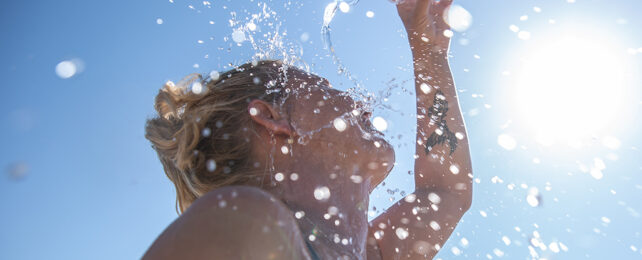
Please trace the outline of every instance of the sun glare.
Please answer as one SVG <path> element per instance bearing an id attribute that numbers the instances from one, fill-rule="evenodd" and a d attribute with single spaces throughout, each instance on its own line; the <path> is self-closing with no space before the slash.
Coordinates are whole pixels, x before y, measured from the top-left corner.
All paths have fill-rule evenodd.
<path id="1" fill-rule="evenodd" d="M 519 115 L 530 130 L 534 131 L 535 136 L 540 143 L 545 145 L 561 142 L 571 143 L 578 142 L 602 133 L 622 120 L 618 115 L 622 108 L 622 100 L 625 94 L 625 59 L 621 57 L 618 48 L 602 40 L 606 36 L 598 37 L 594 34 L 592 38 L 573 35 L 556 36 L 543 39 L 524 60 L 516 76 L 514 100 Z"/>

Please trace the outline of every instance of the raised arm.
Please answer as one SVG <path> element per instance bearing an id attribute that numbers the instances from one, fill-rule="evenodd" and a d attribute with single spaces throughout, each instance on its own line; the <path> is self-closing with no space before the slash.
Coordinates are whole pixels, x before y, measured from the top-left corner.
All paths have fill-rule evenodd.
<path id="1" fill-rule="evenodd" d="M 456 91 L 448 62 L 447 55 L 450 39 L 445 32 L 450 27 L 444 22 L 443 14 L 453 0 L 406 0 L 397 5 L 398 12 L 406 28 L 413 56 L 417 107 L 417 126 L 415 168 L 415 192 L 396 203 L 385 212 L 370 223 L 368 258 L 397 259 L 432 259 L 448 238 L 465 212 L 469 209 L 472 199 L 472 170 L 465 126 L 460 110 Z"/>

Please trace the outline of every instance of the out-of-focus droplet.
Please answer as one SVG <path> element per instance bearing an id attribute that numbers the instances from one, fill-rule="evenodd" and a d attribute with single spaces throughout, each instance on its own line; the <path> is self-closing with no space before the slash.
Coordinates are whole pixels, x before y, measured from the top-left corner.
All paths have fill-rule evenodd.
<path id="1" fill-rule="evenodd" d="M 245 33 L 241 30 L 234 30 L 232 34 L 232 37 L 233 41 L 237 43 L 241 43 L 245 41 L 246 39 Z"/>
<path id="2" fill-rule="evenodd" d="M 496 256 L 500 257 L 503 257 L 504 256 L 504 252 L 501 250 L 497 248 L 495 248 L 494 250 L 493 248 L 493 252 Z"/>
<path id="3" fill-rule="evenodd" d="M 162 23 L 164 22 L 163 19 L 159 18 L 158 18 L 157 17 L 156 22 L 158 25 L 164 24 Z"/>
<path id="4" fill-rule="evenodd" d="M 296 173 L 291 173 L 290 176 L 290 180 L 295 181 L 297 181 L 299 179 L 299 175 Z"/>
<path id="5" fill-rule="evenodd" d="M 336 130 L 340 132 L 342 132 L 346 130 L 347 126 L 347 124 L 345 120 L 341 118 L 337 118 L 333 121 L 333 125 Z"/>
<path id="6" fill-rule="evenodd" d="M 202 93 L 203 91 L 203 87 L 201 83 L 199 82 L 194 82 L 191 86 L 191 90 L 194 94 L 198 95 Z"/>
<path id="7" fill-rule="evenodd" d="M 380 240 L 382 237 L 383 239 L 384 233 L 384 231 L 382 230 L 378 230 L 374 232 L 374 235 L 375 239 Z"/>
<path id="8" fill-rule="evenodd" d="M 446 11 L 444 18 L 445 22 L 455 31 L 462 32 L 466 30 L 471 26 L 472 22 L 472 16 L 466 9 L 459 5 L 451 5 Z"/>
<path id="9" fill-rule="evenodd" d="M 461 132 L 457 132 L 456 131 L 455 136 L 458 140 L 463 140 L 464 138 L 464 134 L 460 133 Z"/>
<path id="10" fill-rule="evenodd" d="M 456 165 L 454 164 L 450 166 L 449 169 L 451 172 L 451 173 L 455 174 L 455 175 L 459 173 L 459 167 Z"/>
<path id="11" fill-rule="evenodd" d="M 531 187 L 528 192 L 528 194 L 526 198 L 527 203 L 532 207 L 536 207 L 540 205 L 540 197 L 539 190 L 535 187 Z"/>
<path id="12" fill-rule="evenodd" d="M 366 12 L 366 17 L 371 18 L 373 18 L 375 14 L 373 13 L 375 12 L 369 11 Z"/>
<path id="13" fill-rule="evenodd" d="M 282 146 L 281 148 L 281 152 L 284 154 L 288 154 L 289 152 L 289 148 L 286 146 Z"/>
<path id="14" fill-rule="evenodd" d="M 431 92 L 431 88 L 428 84 L 424 83 L 421 83 L 420 86 L 420 90 L 425 94 L 427 94 Z"/>
<path id="15" fill-rule="evenodd" d="M 284 180 L 284 174 L 279 172 L 275 174 L 274 177 L 276 181 L 280 182 Z"/>
<path id="16" fill-rule="evenodd" d="M 602 139 L 602 144 L 606 147 L 612 150 L 617 150 L 621 145 L 621 144 L 620 140 L 615 137 L 611 136 L 607 136 Z"/>
<path id="17" fill-rule="evenodd" d="M 65 60 L 57 64 L 56 68 L 55 69 L 56 73 L 60 78 L 65 79 L 71 78 L 73 76 L 77 73 L 77 68 L 76 64 L 72 61 L 70 60 Z"/>
<path id="18" fill-rule="evenodd" d="M 310 37 L 309 33 L 305 32 L 301 34 L 300 39 L 302 42 L 306 42 L 308 41 Z"/>
<path id="19" fill-rule="evenodd" d="M 209 137 L 211 134 L 211 129 L 209 127 L 205 127 L 201 132 L 202 136 L 205 137 Z"/>
<path id="20" fill-rule="evenodd" d="M 531 37 L 531 33 L 527 31 L 522 31 L 518 32 L 518 35 L 517 35 L 519 39 L 524 40 L 529 40 Z"/>
<path id="21" fill-rule="evenodd" d="M 7 169 L 9 177 L 14 180 L 18 180 L 22 179 L 28 174 L 29 170 L 29 165 L 23 162 L 16 162 L 11 164 L 10 164 Z"/>
<path id="22" fill-rule="evenodd" d="M 213 80 L 218 80 L 220 76 L 220 73 L 218 71 L 214 70 L 209 73 L 209 76 L 212 81 Z"/>
<path id="23" fill-rule="evenodd" d="M 325 186 L 320 186 L 322 187 L 317 187 L 314 191 L 314 195 L 315 199 L 320 200 L 326 200 L 330 198 L 330 192 L 329 188 Z"/>
<path id="24" fill-rule="evenodd" d="M 497 143 L 503 148 L 510 151 L 511 150 L 515 149 L 517 144 L 515 139 L 511 136 L 506 134 L 500 134 L 497 139 Z"/>
<path id="25" fill-rule="evenodd" d="M 251 22 L 250 22 L 246 24 L 246 27 L 251 31 L 255 31 L 257 29 L 257 25 L 255 23 Z"/>
<path id="26" fill-rule="evenodd" d="M 462 238 L 460 241 L 461 245 L 465 247 L 469 245 L 469 240 L 468 242 L 467 238 Z"/>
<path id="27" fill-rule="evenodd" d="M 258 109 L 257 109 L 253 107 L 249 109 L 249 111 L 250 115 L 254 116 L 258 115 L 259 112 Z"/>
<path id="28" fill-rule="evenodd" d="M 513 24 L 509 26 L 509 30 L 511 30 L 511 31 L 516 33 L 519 32 L 519 27 Z"/>
<path id="29" fill-rule="evenodd" d="M 363 177 L 359 175 L 351 175 L 350 178 L 352 182 L 357 184 L 362 183 L 363 179 Z"/>
<path id="30" fill-rule="evenodd" d="M 520 21 L 524 21 L 528 20 L 528 15 L 523 15 L 519 17 Z"/>
<path id="31" fill-rule="evenodd" d="M 349 12 L 351 8 L 349 4 L 345 2 L 344 3 L 343 1 L 339 3 L 339 10 L 344 13 L 348 13 Z"/>
<path id="32" fill-rule="evenodd" d="M 451 30 L 448 29 L 443 31 L 443 35 L 448 38 L 450 38 L 454 36 L 454 32 Z"/>
<path id="33" fill-rule="evenodd" d="M 420 255 L 424 255 L 428 253 L 432 250 L 432 248 L 431 244 L 425 241 L 419 240 L 418 240 L 413 243 L 413 251 Z"/>
<path id="34" fill-rule="evenodd" d="M 372 125 L 379 131 L 384 131 L 387 129 L 388 125 L 386 121 L 386 120 L 381 117 L 377 116 L 378 117 L 373 118 Z"/>
<path id="35" fill-rule="evenodd" d="M 398 227 L 395 231 L 395 233 L 400 240 L 402 240 L 406 239 L 409 235 L 409 233 L 407 229 L 402 227 Z"/>
<path id="36" fill-rule="evenodd" d="M 534 8 L 533 6 L 533 11 L 537 13 L 540 13 L 542 10 L 540 7 L 536 6 Z"/>
<path id="37" fill-rule="evenodd" d="M 433 204 L 439 204 L 441 201 L 441 199 L 439 195 L 435 193 L 431 193 L 433 192 L 429 193 L 428 198 Z"/>
<path id="38" fill-rule="evenodd" d="M 438 222 L 434 221 L 431 221 L 429 224 L 432 229 L 436 231 L 440 230 L 441 228 Z"/>
<path id="39" fill-rule="evenodd" d="M 453 246 L 451 249 L 451 252 L 454 254 L 452 255 L 458 256 L 463 252 L 457 247 Z"/>
<path id="40" fill-rule="evenodd" d="M 487 213 L 485 211 L 481 210 L 479 212 L 482 217 L 486 218 L 487 217 Z"/>
<path id="41" fill-rule="evenodd" d="M 416 199 L 416 195 L 414 194 L 411 194 L 407 195 L 404 199 L 405 201 L 409 203 L 413 203 Z"/>
<path id="42" fill-rule="evenodd" d="M 297 211 L 295 214 L 295 218 L 300 219 L 305 216 L 305 212 L 303 211 Z"/>
<path id="43" fill-rule="evenodd" d="M 210 172 L 212 172 L 216 170 L 216 161 L 212 159 L 209 159 L 206 163 L 207 170 Z"/>
<path id="44" fill-rule="evenodd" d="M 509 246 L 511 244 L 511 240 L 506 236 L 504 236 L 503 235 L 502 240 L 505 244 L 505 245 Z"/>

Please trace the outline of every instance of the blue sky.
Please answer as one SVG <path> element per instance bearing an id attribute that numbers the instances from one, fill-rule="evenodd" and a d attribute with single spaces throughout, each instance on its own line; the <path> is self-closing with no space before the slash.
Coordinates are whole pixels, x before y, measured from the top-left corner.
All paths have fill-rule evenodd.
<path id="1" fill-rule="evenodd" d="M 213 70 L 222 71 L 250 60 L 256 51 L 246 40 L 240 46 L 230 39 L 234 28 L 228 23 L 235 11 L 238 21 L 261 11 L 263 2 L 276 13 L 251 34 L 258 40 L 278 27 L 286 47 L 311 66 L 312 71 L 329 79 L 339 89 L 350 88 L 352 83 L 340 74 L 323 46 L 320 34 L 324 7 L 332 1 L 305 1 L 286 4 L 281 1 L 211 1 L 209 7 L 201 1 L 38 1 L 6 3 L 0 11 L 0 29 L 5 36 L 0 45 L 4 100 L 0 104 L 0 168 L 0 202 L 5 211 L 0 218 L 0 259 L 138 259 L 159 233 L 176 218 L 174 190 L 144 135 L 144 120 L 154 115 L 153 98 L 162 84 L 194 72 L 206 74 Z M 471 27 L 454 35 L 451 50 L 451 64 L 468 130 L 475 178 L 473 205 L 437 257 L 447 259 L 468 258 L 519 259 L 530 258 L 529 244 L 537 255 L 549 259 L 636 259 L 642 257 L 640 221 L 642 186 L 640 121 L 642 101 L 639 76 L 642 47 L 640 11 L 642 3 L 634 0 L 612 1 L 567 0 L 485 1 L 455 1 L 473 15 Z M 360 83 L 375 93 L 392 88 L 387 107 L 374 112 L 389 121 L 386 133 L 397 152 L 397 165 L 386 181 L 371 197 L 371 210 L 380 212 L 413 188 L 413 177 L 407 172 L 412 169 L 414 142 L 413 97 L 403 90 L 413 90 L 410 52 L 393 4 L 384 0 L 360 2 L 347 13 L 338 13 L 330 26 L 337 56 Z M 599 81 L 601 73 L 585 73 L 583 83 L 611 104 L 591 103 L 587 109 L 601 106 L 610 113 L 585 119 L 586 126 L 557 124 L 552 127 L 582 129 L 609 121 L 599 131 L 573 144 L 538 142 L 522 104 L 533 101 L 516 98 L 518 78 L 529 73 L 522 65 L 552 51 L 541 47 L 575 34 L 616 58 L 610 66 L 596 68 L 599 72 L 615 65 L 622 74 L 622 84 L 591 87 L 591 81 Z M 568 108 L 587 104 L 575 101 L 594 97 L 560 90 L 549 94 L 566 93 L 561 103 L 555 99 L 533 102 L 531 111 L 557 114 Z M 55 66 L 64 60 L 82 60 L 85 69 L 67 80 L 56 75 Z M 537 187 L 540 205 L 532 207 L 526 197 Z M 530 33 L 530 39 L 522 40 L 510 28 L 510 24 Z M 580 59 L 589 64 L 600 56 L 588 51 Z M 561 63 L 552 57 L 550 68 Z"/>

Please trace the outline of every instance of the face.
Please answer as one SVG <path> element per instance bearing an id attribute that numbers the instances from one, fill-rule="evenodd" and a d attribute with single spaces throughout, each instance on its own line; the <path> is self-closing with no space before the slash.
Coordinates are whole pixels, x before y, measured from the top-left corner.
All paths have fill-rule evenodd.
<path id="1" fill-rule="evenodd" d="M 354 100 L 344 92 L 332 89 L 327 80 L 295 70 L 293 77 L 289 77 L 288 86 L 293 94 L 286 100 L 286 104 L 289 108 L 289 120 L 296 133 L 292 148 L 298 150 L 304 156 L 321 160 L 326 164 L 333 164 L 334 168 L 348 176 L 334 176 L 338 178 L 344 178 L 355 183 L 366 182 L 370 183 L 370 191 L 385 178 L 392 168 L 395 160 L 393 147 L 383 138 L 383 134 L 375 130 L 369 119 L 371 112 L 366 109 L 363 103 Z"/>

